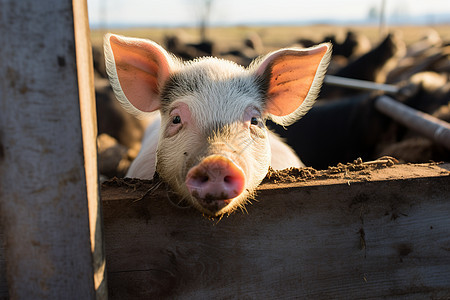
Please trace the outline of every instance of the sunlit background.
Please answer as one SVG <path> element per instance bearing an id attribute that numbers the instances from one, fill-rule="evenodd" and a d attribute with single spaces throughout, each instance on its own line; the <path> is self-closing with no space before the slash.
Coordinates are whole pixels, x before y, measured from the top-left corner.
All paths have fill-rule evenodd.
<path id="1" fill-rule="evenodd" d="M 250 25 L 287 25 L 327 23 L 368 24 L 378 22 L 383 11 L 385 20 L 389 24 L 437 24 L 450 22 L 450 2 L 446 0 L 372 0 L 368 1 L 354 0 L 343 0 L 339 1 L 331 0 L 302 1 L 294 0 L 150 0 L 88 0 L 90 21 L 93 28 L 100 27 L 157 26 L 196 26 L 204 18 L 211 26 Z"/>

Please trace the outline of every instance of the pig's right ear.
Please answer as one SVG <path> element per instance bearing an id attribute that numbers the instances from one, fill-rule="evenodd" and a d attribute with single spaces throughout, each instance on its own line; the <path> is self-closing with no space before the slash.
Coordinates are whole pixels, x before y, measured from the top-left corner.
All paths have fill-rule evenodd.
<path id="1" fill-rule="evenodd" d="M 106 34 L 104 41 L 104 48 L 106 64 L 106 70 L 116 97 L 124 108 L 129 112 L 139 117 L 148 112 L 152 112 L 160 108 L 160 96 L 161 88 L 169 77 L 174 62 L 172 57 L 159 45 L 151 41 L 142 39 L 131 38 L 110 34 Z"/>
<path id="2" fill-rule="evenodd" d="M 318 94 L 324 78 L 331 56 L 331 44 L 325 43 L 315 47 L 304 49 L 289 48 L 277 51 L 270 54 L 257 63 L 256 75 L 261 78 L 266 92 L 266 107 L 265 112 L 268 118 L 281 125 L 286 126 L 291 124 L 307 113 L 312 106 Z"/>

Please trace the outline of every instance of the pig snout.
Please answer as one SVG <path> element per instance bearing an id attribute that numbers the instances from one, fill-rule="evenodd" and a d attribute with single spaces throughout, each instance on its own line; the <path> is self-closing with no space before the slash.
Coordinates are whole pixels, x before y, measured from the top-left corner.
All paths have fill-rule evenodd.
<path id="1" fill-rule="evenodd" d="M 191 168 L 187 174 L 185 183 L 190 193 L 199 203 L 203 207 L 212 212 L 217 212 L 228 205 L 232 200 L 243 193 L 245 184 L 245 175 L 242 169 L 229 159 L 220 155 L 212 155 L 205 158 L 197 165 Z"/>

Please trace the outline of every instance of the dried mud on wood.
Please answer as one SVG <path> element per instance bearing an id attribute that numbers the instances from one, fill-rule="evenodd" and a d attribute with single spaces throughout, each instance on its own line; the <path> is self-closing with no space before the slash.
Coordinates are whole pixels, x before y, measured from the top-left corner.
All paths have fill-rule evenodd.
<path id="1" fill-rule="evenodd" d="M 330 166 L 325 170 L 317 170 L 311 167 L 299 168 L 293 168 L 277 171 L 270 168 L 268 173 L 262 183 L 286 183 L 303 182 L 308 180 L 337 178 L 352 179 L 357 179 L 362 180 L 370 178 L 370 171 L 377 169 L 388 168 L 399 162 L 395 158 L 386 156 L 373 161 L 363 162 L 361 158 L 356 159 L 354 162 L 345 164 L 340 163 L 336 166 Z"/>
<path id="2" fill-rule="evenodd" d="M 133 178 L 119 178 L 115 177 L 111 179 L 102 183 L 103 188 L 104 187 L 127 187 L 132 189 L 136 191 L 142 188 L 146 189 L 148 184 L 152 184 L 154 180 L 149 180 Z"/>
<path id="3" fill-rule="evenodd" d="M 131 198 L 129 200 L 137 201 L 141 200 L 148 195 L 151 194 L 161 186 L 163 182 L 156 180 L 150 180 L 134 178 L 119 178 L 115 177 L 111 179 L 102 183 L 102 195 L 107 198 L 112 200 L 129 199 L 126 197 L 127 195 Z M 122 190 L 126 194 L 122 194 L 117 197 L 114 197 L 118 195 L 115 192 L 116 188 Z"/>
<path id="4" fill-rule="evenodd" d="M 330 166 L 325 170 L 317 170 L 311 167 L 297 168 L 290 168 L 283 170 L 274 170 L 270 168 L 265 178 L 261 184 L 271 184 L 307 182 L 315 182 L 313 181 L 324 182 L 331 180 L 341 182 L 342 180 L 364 182 L 364 181 L 377 180 L 379 176 L 374 171 L 390 168 L 395 165 L 402 166 L 394 157 L 385 156 L 373 161 L 363 162 L 360 157 L 353 162 L 345 164 L 341 163 L 335 166 Z M 101 184 L 104 192 L 110 188 L 119 188 L 126 191 L 136 201 L 140 200 L 159 189 L 160 185 L 165 190 L 169 189 L 164 183 L 158 180 L 144 180 L 133 178 L 118 178 L 116 177 Z M 395 171 L 397 179 L 408 178 L 411 174 L 409 169 L 399 169 Z M 421 176 L 427 176 L 423 169 L 426 165 L 430 167 L 442 164 L 438 163 L 432 162 L 427 164 L 423 164 L 421 168 L 416 168 L 416 172 L 420 173 Z M 450 175 L 450 172 L 443 170 L 440 175 Z M 136 200 L 136 195 L 140 198 Z"/>

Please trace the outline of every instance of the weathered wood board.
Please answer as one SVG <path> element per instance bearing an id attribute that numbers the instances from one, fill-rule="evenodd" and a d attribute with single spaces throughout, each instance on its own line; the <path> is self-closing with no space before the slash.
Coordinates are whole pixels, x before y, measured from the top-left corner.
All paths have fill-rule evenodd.
<path id="1" fill-rule="evenodd" d="M 105 260 L 103 249 L 99 190 L 97 170 L 95 96 L 93 88 L 93 72 L 86 0 L 46 0 L 42 1 L 26 0 L 5 0 L 0 2 L 0 147 L 0 242 L 0 298 L 23 299 L 106 299 Z"/>
<path id="2" fill-rule="evenodd" d="M 450 186 L 449 165 L 426 165 L 397 165 L 389 168 L 331 178 L 322 178 L 287 184 L 263 184 L 259 190 L 257 200 L 247 206 L 248 213 L 236 212 L 220 220 L 206 218 L 192 208 L 178 208 L 169 200 L 168 193 L 161 188 L 141 198 L 152 185 L 147 182 L 129 182 L 114 186 L 104 186 L 102 190 L 109 293 L 111 299 L 294 299 L 360 299 L 365 298 L 416 299 L 448 299 L 450 295 Z"/>

